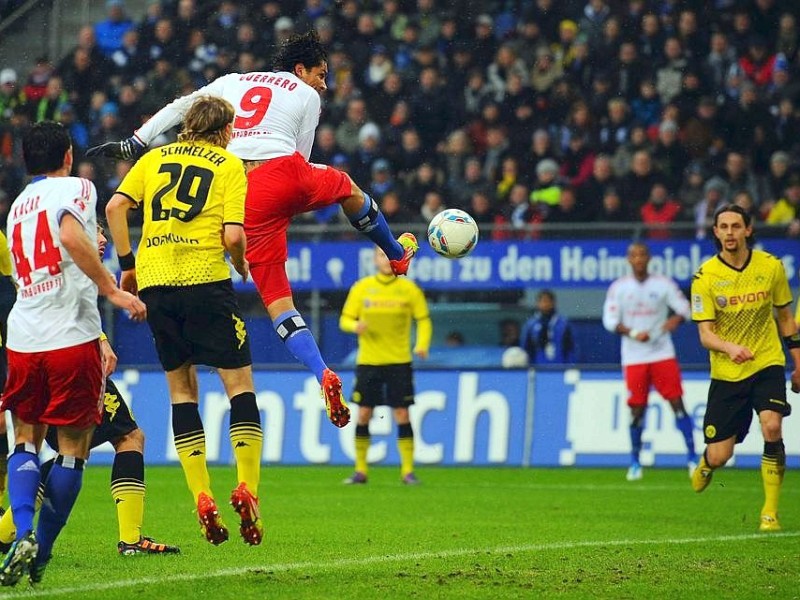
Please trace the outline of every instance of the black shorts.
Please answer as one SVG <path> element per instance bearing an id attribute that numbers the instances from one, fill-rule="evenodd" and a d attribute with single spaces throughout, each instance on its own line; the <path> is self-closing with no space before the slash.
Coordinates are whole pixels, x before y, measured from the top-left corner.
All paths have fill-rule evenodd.
<path id="1" fill-rule="evenodd" d="M 134 430 L 138 429 L 138 425 L 135 421 L 129 407 L 111 379 L 106 377 L 102 419 L 100 424 L 94 431 L 90 448 L 94 448 L 104 443 L 120 438 Z M 46 437 L 47 444 L 54 450 L 58 451 L 57 427 L 49 427 Z"/>
<path id="2" fill-rule="evenodd" d="M 736 435 L 736 443 L 740 443 L 745 439 L 751 424 L 753 412 L 759 413 L 764 410 L 771 410 L 787 416 L 791 413 L 791 407 L 786 399 L 786 388 L 785 369 L 780 366 L 770 366 L 741 381 L 733 382 L 712 379 L 709 390 L 703 430 L 706 443 L 718 442 Z"/>
<path id="3" fill-rule="evenodd" d="M 356 378 L 351 400 L 355 403 L 365 407 L 388 406 L 395 408 L 408 407 L 414 403 L 413 371 L 410 363 L 380 366 L 358 365 L 356 369 Z"/>
<path id="4" fill-rule="evenodd" d="M 252 363 L 249 341 L 244 321 L 230 280 L 211 283 L 178 287 L 151 287 L 140 291 L 139 295 L 147 306 L 147 320 L 154 337 L 159 359 L 165 371 L 172 371 L 186 363 L 201 364 L 224 369 L 233 369 L 248 366 Z"/>

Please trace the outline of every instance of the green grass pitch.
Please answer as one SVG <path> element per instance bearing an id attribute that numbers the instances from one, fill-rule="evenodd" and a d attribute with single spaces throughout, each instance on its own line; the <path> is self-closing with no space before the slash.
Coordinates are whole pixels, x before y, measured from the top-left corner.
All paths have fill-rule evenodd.
<path id="1" fill-rule="evenodd" d="M 118 557 L 115 510 L 108 489 L 109 468 L 88 467 L 81 495 L 42 584 L 32 590 L 25 579 L 12 589 L 0 589 L 0 598 L 187 598 L 286 599 L 578 598 L 800 598 L 800 478 L 788 471 L 782 498 L 782 534 L 757 534 L 757 521 L 762 498 L 760 472 L 730 468 L 716 473 L 710 488 L 700 496 L 691 490 L 686 470 L 646 469 L 643 481 L 626 483 L 624 470 L 580 469 L 420 468 L 421 486 L 403 487 L 396 468 L 372 468 L 367 486 L 345 486 L 340 483 L 350 470 L 340 467 L 270 467 L 264 467 L 261 494 L 266 534 L 262 547 L 246 547 L 239 537 L 234 513 L 224 502 L 235 482 L 233 467 L 214 467 L 211 478 L 232 539 L 216 548 L 201 539 L 181 469 L 174 467 L 148 468 L 145 534 L 182 546 L 182 555 Z"/>

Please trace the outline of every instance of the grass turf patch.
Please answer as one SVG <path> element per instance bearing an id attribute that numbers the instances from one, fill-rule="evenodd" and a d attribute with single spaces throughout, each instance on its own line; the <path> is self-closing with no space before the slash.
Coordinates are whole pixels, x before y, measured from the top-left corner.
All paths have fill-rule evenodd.
<path id="1" fill-rule="evenodd" d="M 692 491 L 685 470 L 646 470 L 642 482 L 625 482 L 624 470 L 576 469 L 424 468 L 418 471 L 422 486 L 402 486 L 396 467 L 372 468 L 368 485 L 346 486 L 340 482 L 350 472 L 340 467 L 268 467 L 264 468 L 260 493 L 266 530 L 264 545 L 250 548 L 241 541 L 234 512 L 225 503 L 235 483 L 233 467 L 212 468 L 212 480 L 223 518 L 231 530 L 231 540 L 217 548 L 201 537 L 182 472 L 176 467 L 148 467 L 144 534 L 182 547 L 181 556 L 118 556 L 116 515 L 108 488 L 109 470 L 100 466 L 87 469 L 84 488 L 42 583 L 32 592 L 25 580 L 14 589 L 0 589 L 0 596 L 104 598 L 129 598 L 138 593 L 170 599 L 206 594 L 212 598 L 518 598 L 523 597 L 608 598 L 673 597 L 799 597 L 797 578 L 800 567 L 800 489 L 789 472 L 783 490 L 782 534 L 761 535 L 756 532 L 762 496 L 760 472 L 729 468 L 716 474 L 711 487 L 699 496 Z"/>

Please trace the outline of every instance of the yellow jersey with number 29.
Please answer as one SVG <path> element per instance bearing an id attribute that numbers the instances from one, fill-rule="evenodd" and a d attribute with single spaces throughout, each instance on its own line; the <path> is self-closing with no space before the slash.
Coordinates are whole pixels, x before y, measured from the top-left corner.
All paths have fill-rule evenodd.
<path id="1" fill-rule="evenodd" d="M 202 142 L 178 142 L 151 150 L 136 163 L 116 191 L 126 196 L 143 209 L 143 227 L 136 260 L 138 289 L 156 286 L 185 286 L 223 281 L 230 278 L 230 270 L 225 258 L 223 239 L 224 224 L 242 224 L 247 181 L 242 161 L 223 148 Z"/>
<path id="2" fill-rule="evenodd" d="M 691 288 L 692 321 L 714 321 L 716 334 L 724 340 L 746 347 L 753 353 L 754 359 L 738 364 L 734 363 L 725 352 L 710 351 L 711 378 L 727 381 L 740 381 L 770 366 L 785 365 L 785 354 L 774 317 L 774 308 L 791 305 L 792 299 L 785 270 L 781 261 L 771 254 L 758 250 L 752 250 L 749 258 L 742 268 L 737 269 L 724 262 L 718 255 L 705 262 L 694 275 Z"/>

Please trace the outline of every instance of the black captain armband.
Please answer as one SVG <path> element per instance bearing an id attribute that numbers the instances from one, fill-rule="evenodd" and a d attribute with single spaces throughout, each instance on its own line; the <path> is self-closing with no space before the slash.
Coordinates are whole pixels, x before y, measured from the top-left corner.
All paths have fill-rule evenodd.
<path id="1" fill-rule="evenodd" d="M 135 268 L 135 257 L 132 251 L 127 254 L 122 256 L 118 255 L 118 260 L 120 268 L 123 271 L 131 270 Z"/>
<path id="2" fill-rule="evenodd" d="M 800 348 L 800 332 L 799 332 L 789 336 L 784 336 L 783 338 L 788 348 L 791 349 Z"/>

